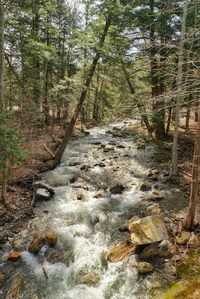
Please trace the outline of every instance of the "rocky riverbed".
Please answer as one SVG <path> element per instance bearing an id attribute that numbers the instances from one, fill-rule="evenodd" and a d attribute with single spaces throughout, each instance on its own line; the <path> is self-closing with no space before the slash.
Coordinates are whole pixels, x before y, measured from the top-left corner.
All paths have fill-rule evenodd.
<path id="1" fill-rule="evenodd" d="M 0 298 L 17 298 L 21 296 L 25 299 L 47 298 L 72 299 L 77 297 L 82 298 L 95 299 L 150 298 L 153 290 L 159 290 L 177 278 L 176 265 L 186 254 L 185 246 L 193 248 L 198 247 L 198 236 L 182 232 L 182 221 L 185 216 L 185 209 L 188 194 L 173 185 L 166 165 L 159 164 L 155 162 L 156 151 L 155 146 L 135 132 L 135 121 L 130 121 L 113 123 L 109 127 L 92 129 L 87 137 L 71 141 L 66 151 L 61 164 L 54 170 L 46 173 L 42 181 L 35 188 L 35 217 L 29 221 L 27 228 L 9 238 L 1 246 L 0 256 L 1 260 L 0 271 L 0 277 L 1 289 Z"/>

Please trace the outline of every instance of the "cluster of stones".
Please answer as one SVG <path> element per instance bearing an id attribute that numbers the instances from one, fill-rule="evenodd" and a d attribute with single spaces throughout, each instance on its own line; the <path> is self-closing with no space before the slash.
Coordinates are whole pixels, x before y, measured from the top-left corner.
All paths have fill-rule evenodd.
<path id="1" fill-rule="evenodd" d="M 58 237 L 57 233 L 53 231 L 50 231 L 45 233 L 45 237 L 41 232 L 35 232 L 33 235 L 33 239 L 29 245 L 28 246 L 28 250 L 30 253 L 37 254 L 40 250 L 45 244 L 46 242 L 50 247 L 54 247 L 57 243 L 58 239 Z M 21 252 L 17 251 L 10 251 L 8 255 L 8 261 L 15 262 L 19 261 L 20 260 L 22 255 Z"/>

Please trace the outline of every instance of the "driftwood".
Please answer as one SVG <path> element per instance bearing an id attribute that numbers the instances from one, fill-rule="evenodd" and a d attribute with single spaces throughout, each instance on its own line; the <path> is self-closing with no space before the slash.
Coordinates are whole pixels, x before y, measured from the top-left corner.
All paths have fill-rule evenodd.
<path id="1" fill-rule="evenodd" d="M 55 154 L 44 144 L 43 145 L 44 149 L 54 158 L 55 158 Z"/>
<path id="2" fill-rule="evenodd" d="M 43 265 L 42 268 L 46 281 L 47 279 L 48 281 L 48 277 L 49 278 L 47 273 Z"/>

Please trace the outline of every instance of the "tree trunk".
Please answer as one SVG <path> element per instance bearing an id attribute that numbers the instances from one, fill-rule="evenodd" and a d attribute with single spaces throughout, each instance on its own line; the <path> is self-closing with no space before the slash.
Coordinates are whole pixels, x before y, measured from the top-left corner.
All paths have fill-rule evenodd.
<path id="1" fill-rule="evenodd" d="M 33 79 L 34 77 L 33 84 L 33 99 L 38 108 L 40 106 L 42 106 L 41 99 L 40 77 L 40 58 L 38 53 L 36 51 L 35 54 L 33 56 Z M 39 10 L 40 6 L 40 2 L 37 0 L 32 0 L 33 10 L 32 29 L 32 35 L 33 39 L 37 42 L 39 41 L 39 33 L 40 19 Z M 42 107 L 40 107 L 41 110 Z"/>
<path id="2" fill-rule="evenodd" d="M 0 1 L 0 110 L 1 112 L 5 110 L 4 89 L 4 10 L 3 5 L 1 0 Z"/>
<path id="3" fill-rule="evenodd" d="M 196 105 L 195 110 L 195 122 L 198 122 L 198 117 L 199 113 L 198 112 L 199 102 L 196 102 L 195 107 Z"/>
<path id="4" fill-rule="evenodd" d="M 96 51 L 97 51 L 91 65 L 86 79 L 85 86 L 82 90 L 80 97 L 73 116 L 66 130 L 65 135 L 58 151 L 55 158 L 54 163 L 54 167 L 58 165 L 60 162 L 66 147 L 70 139 L 77 119 L 82 108 L 84 102 L 87 96 L 87 95 L 90 85 L 92 79 L 97 65 L 101 55 L 100 51 L 103 47 L 105 39 L 108 33 L 109 28 L 111 24 L 111 21 L 109 17 L 106 20 L 106 21 L 103 33 L 100 39 L 99 44 Z"/>
<path id="5" fill-rule="evenodd" d="M 200 159 L 200 119 L 199 117 L 198 126 L 198 133 L 195 145 L 193 158 L 192 173 L 192 177 L 191 188 L 189 204 L 188 211 L 186 219 L 185 227 L 188 229 L 190 229 L 193 227 L 195 218 L 195 214 L 197 202 L 199 195 L 199 179 Z"/>
<path id="6" fill-rule="evenodd" d="M 179 118 L 181 102 L 182 81 L 183 79 L 183 66 L 184 58 L 183 53 L 185 40 L 186 28 L 187 13 L 188 9 L 188 5 L 187 1 L 184 1 L 183 14 L 181 30 L 181 36 L 179 48 L 179 58 L 178 63 L 177 80 L 176 78 L 177 84 L 177 95 L 175 115 L 175 119 L 174 134 L 172 150 L 172 175 L 177 175 L 178 171 L 178 153 L 177 155 L 178 147 L 178 140 Z"/>
<path id="7" fill-rule="evenodd" d="M 190 109 L 190 103 L 187 107 L 186 119 L 185 130 L 188 131 L 189 129 L 190 115 L 191 110 Z"/>
<path id="8" fill-rule="evenodd" d="M 149 134 L 151 134 L 151 127 L 149 123 L 148 117 L 144 110 L 144 105 L 140 102 L 139 104 L 138 102 L 138 106 L 141 116 L 141 123 L 144 123 Z M 130 92 L 133 96 L 135 94 L 135 90 L 130 78 L 129 73 L 128 73 L 126 68 L 123 62 L 123 61 L 121 62 L 125 77 L 130 90 Z"/>
<path id="9" fill-rule="evenodd" d="M 6 197 L 7 187 L 8 176 L 9 168 L 9 158 L 7 158 L 7 160 L 5 162 L 4 168 L 2 174 L 2 179 L 1 188 L 2 186 L 1 195 L 1 201 L 4 206 L 7 207 Z"/>
<path id="10" fill-rule="evenodd" d="M 156 49 L 156 39 L 155 34 L 154 21 L 152 21 L 149 29 L 150 29 L 150 56 L 151 78 L 152 91 L 153 105 L 153 124 L 155 128 L 155 133 L 156 139 L 161 140 L 165 139 L 165 111 L 163 107 L 163 101 L 158 98 L 159 96 L 162 92 L 162 87 L 160 86 L 160 82 L 158 72 L 157 52 Z M 154 8 L 155 0 L 150 0 L 149 3 L 150 10 L 153 18 L 154 15 Z"/>
<path id="11" fill-rule="evenodd" d="M 172 107 L 169 107 L 168 112 L 168 116 L 167 123 L 166 132 L 168 135 L 169 131 L 171 122 L 172 114 Z"/>

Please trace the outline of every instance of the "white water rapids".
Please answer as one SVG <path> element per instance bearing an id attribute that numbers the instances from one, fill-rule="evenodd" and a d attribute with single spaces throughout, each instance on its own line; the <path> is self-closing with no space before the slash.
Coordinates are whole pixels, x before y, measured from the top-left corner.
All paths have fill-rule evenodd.
<path id="1" fill-rule="evenodd" d="M 35 292 L 40 299 L 121 299 L 148 298 L 148 294 L 138 294 L 137 270 L 132 266 L 136 258 L 132 256 L 127 260 L 117 263 L 107 263 L 104 256 L 109 247 L 127 238 L 127 234 L 119 230 L 127 219 L 135 215 L 139 209 L 143 194 L 140 190 L 140 186 L 144 179 L 151 165 L 152 148 L 148 146 L 143 150 L 137 150 L 137 146 L 133 141 L 133 137 L 114 137 L 105 131 L 114 127 L 122 127 L 124 123 L 112 123 L 108 128 L 95 128 L 90 131 L 90 135 L 76 140 L 72 140 L 66 150 L 61 164 L 53 171 L 47 173 L 44 180 L 55 187 L 55 195 L 53 199 L 45 203 L 38 203 L 36 210 L 37 216 L 30 224 L 25 233 L 31 237 L 31 232 L 37 230 L 44 232 L 48 230 L 56 231 L 60 237 L 54 250 L 44 246 L 37 257 L 24 250 L 21 264 L 14 271 L 25 273 L 25 288 L 22 299 L 31 299 Z M 121 194 L 113 195 L 108 190 L 118 183 L 125 185 L 125 191 Z M 49 277 L 46 280 L 40 261 Z M 94 197 L 97 192 L 101 193 L 99 197 Z M 77 200 L 77 196 L 81 196 L 81 200 Z M 79 169 L 85 164 L 84 170 Z M 104 147 L 109 148 L 107 152 Z"/>

